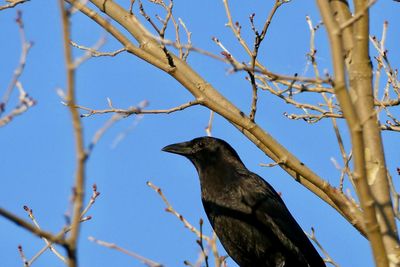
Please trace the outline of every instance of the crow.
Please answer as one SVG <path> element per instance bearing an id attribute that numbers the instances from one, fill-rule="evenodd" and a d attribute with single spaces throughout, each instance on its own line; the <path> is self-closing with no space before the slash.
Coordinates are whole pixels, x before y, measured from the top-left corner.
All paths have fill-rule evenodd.
<path id="1" fill-rule="evenodd" d="M 278 193 L 264 180 L 259 176 L 246 168 L 236 151 L 225 140 L 209 137 L 199 137 L 187 142 L 179 143 L 166 146 L 161 150 L 168 152 L 181 155 L 187 158 L 194 164 L 200 179 L 202 203 L 208 218 L 215 232 L 229 256 L 241 267 L 322 267 L 326 265 L 285 205 Z"/>

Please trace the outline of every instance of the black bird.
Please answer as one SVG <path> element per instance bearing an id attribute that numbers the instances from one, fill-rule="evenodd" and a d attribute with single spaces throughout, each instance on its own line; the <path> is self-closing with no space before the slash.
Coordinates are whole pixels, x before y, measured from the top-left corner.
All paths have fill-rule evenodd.
<path id="1" fill-rule="evenodd" d="M 187 142 L 174 144 L 164 147 L 163 151 L 177 154 L 187 157 L 194 165 L 199 175 L 201 187 L 201 195 L 204 209 L 213 228 L 225 249 L 232 259 L 241 267 L 321 267 L 325 266 L 324 262 L 291 214 L 278 194 L 271 186 L 259 176 L 247 169 L 234 149 L 225 140 L 209 137 L 200 137 Z"/>

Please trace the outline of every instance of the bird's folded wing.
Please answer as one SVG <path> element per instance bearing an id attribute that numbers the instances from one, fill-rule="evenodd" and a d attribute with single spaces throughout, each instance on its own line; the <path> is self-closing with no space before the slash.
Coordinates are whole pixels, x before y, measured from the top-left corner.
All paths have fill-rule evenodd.
<path id="1" fill-rule="evenodd" d="M 242 198 L 244 202 L 247 202 L 247 205 L 251 206 L 254 214 L 260 224 L 271 230 L 280 241 L 284 247 L 301 261 L 315 259 L 319 261 L 320 257 L 301 228 L 295 220 L 285 205 L 281 198 L 271 186 L 256 174 L 252 173 L 247 175 L 247 179 L 243 179 L 243 186 L 249 190 L 243 191 Z"/>

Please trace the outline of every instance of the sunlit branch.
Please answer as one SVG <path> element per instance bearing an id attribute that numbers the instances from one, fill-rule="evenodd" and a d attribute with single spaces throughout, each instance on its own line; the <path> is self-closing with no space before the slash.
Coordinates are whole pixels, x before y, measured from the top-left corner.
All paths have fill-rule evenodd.
<path id="1" fill-rule="evenodd" d="M 90 236 L 88 239 L 93 242 L 101 246 L 108 247 L 106 248 L 114 249 L 123 253 L 138 260 L 144 264 L 149 267 L 163 267 L 163 265 L 154 261 L 144 257 L 136 253 L 123 248 L 113 243 L 110 243 L 105 241 L 99 240 L 95 238 Z"/>
<path id="2" fill-rule="evenodd" d="M 142 109 L 137 107 L 131 107 L 127 109 L 122 109 L 114 108 L 111 103 L 110 101 L 109 104 L 109 109 L 100 110 L 96 110 L 88 108 L 83 106 L 77 105 L 73 105 L 72 107 L 74 108 L 83 110 L 89 112 L 79 115 L 82 117 L 88 117 L 94 115 L 101 114 L 114 113 L 119 114 L 126 117 L 135 114 L 168 114 L 179 111 L 183 110 L 189 107 L 201 104 L 201 102 L 196 100 L 194 100 L 178 106 L 169 109 L 147 110 Z M 71 104 L 66 103 L 62 103 L 68 106 Z"/>
<path id="3" fill-rule="evenodd" d="M 35 235 L 42 238 L 45 238 L 53 243 L 56 243 L 61 245 L 65 245 L 66 241 L 64 240 L 63 235 L 57 235 L 57 236 L 50 233 L 42 230 L 33 225 L 8 211 L 2 208 L 0 208 L 0 215 L 6 218 L 11 221 Z"/>
<path id="4" fill-rule="evenodd" d="M 13 1 L 9 1 L 11 2 L 5 5 L 1 6 L 0 7 L 0 11 L 5 9 L 12 8 L 20 4 L 30 1 L 31 0 L 11 0 Z"/>

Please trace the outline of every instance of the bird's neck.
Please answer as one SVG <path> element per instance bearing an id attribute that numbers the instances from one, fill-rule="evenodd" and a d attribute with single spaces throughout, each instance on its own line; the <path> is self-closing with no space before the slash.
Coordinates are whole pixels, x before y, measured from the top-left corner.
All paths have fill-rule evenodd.
<path id="1" fill-rule="evenodd" d="M 226 192 L 234 188 L 240 175 L 237 175 L 239 171 L 246 167 L 241 164 L 230 164 L 226 162 L 220 163 L 216 162 L 215 164 L 211 164 L 204 168 L 198 168 L 198 174 L 199 174 L 202 191 L 202 196 L 208 198 L 206 197 L 210 194 L 214 195 L 211 197 L 217 197 L 221 196 Z M 208 187 L 209 189 L 211 184 L 213 190 L 207 190 Z"/>

